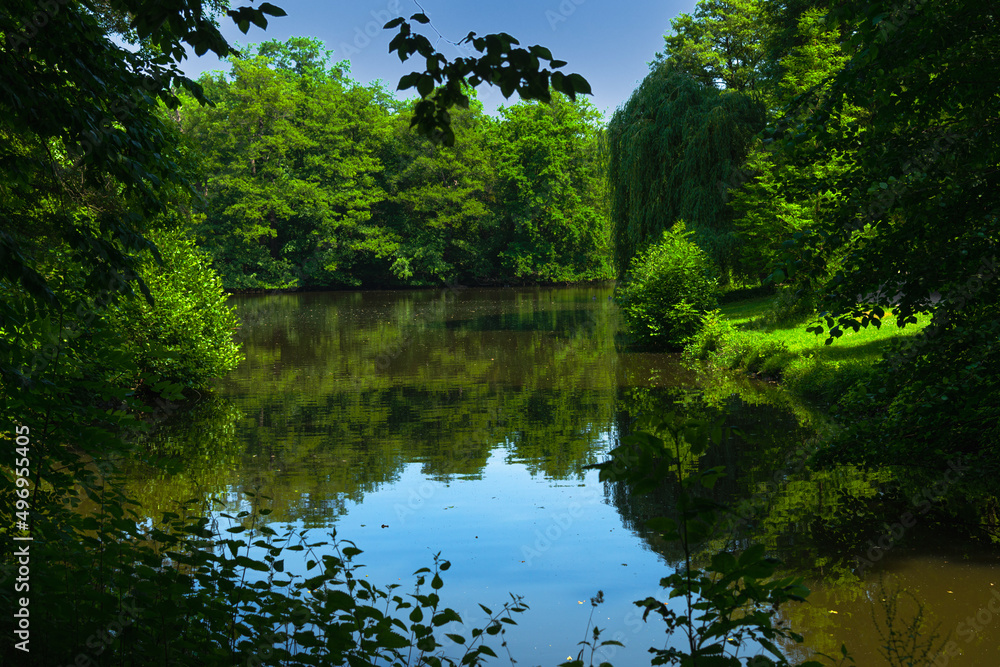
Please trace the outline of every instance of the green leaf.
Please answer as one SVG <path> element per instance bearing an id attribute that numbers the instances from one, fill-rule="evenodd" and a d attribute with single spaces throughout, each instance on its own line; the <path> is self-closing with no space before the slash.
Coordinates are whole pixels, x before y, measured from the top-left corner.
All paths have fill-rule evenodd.
<path id="1" fill-rule="evenodd" d="M 746 549 L 739 557 L 739 565 L 743 567 L 761 560 L 764 556 L 766 549 L 763 544 L 755 544 Z"/>
<path id="2" fill-rule="evenodd" d="M 575 93 L 592 94 L 591 86 L 585 78 L 579 74 L 574 73 L 567 76 L 567 81 L 571 86 Z"/>
<path id="3" fill-rule="evenodd" d="M 275 17 L 280 17 L 287 16 L 287 14 L 283 9 L 268 2 L 263 2 L 259 8 L 262 13 Z"/>
<path id="4" fill-rule="evenodd" d="M 421 97 L 425 98 L 433 92 L 435 87 L 435 82 L 433 76 L 429 74 L 422 75 L 417 83 L 417 90 Z"/>

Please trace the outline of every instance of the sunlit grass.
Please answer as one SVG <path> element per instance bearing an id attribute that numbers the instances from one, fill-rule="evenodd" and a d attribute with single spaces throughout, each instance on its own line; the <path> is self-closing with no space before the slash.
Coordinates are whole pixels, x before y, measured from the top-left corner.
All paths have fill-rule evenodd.
<path id="1" fill-rule="evenodd" d="M 774 296 L 763 296 L 729 303 L 721 306 L 721 310 L 726 319 L 736 326 L 744 326 L 763 319 L 768 313 L 774 300 Z"/>
<path id="2" fill-rule="evenodd" d="M 815 316 L 805 315 L 774 322 L 773 297 L 757 297 L 720 306 L 722 320 L 733 328 L 713 357 L 717 363 L 733 368 L 739 368 L 768 377 L 780 378 L 785 386 L 806 397 L 832 403 L 849 387 L 870 378 L 875 366 L 894 340 L 915 335 L 930 322 L 931 314 L 918 314 L 916 323 L 901 329 L 897 326 L 894 314 L 888 311 L 880 327 L 871 326 L 855 331 L 848 329 L 830 345 L 826 345 L 827 333 L 817 334 L 805 330 L 816 321 Z"/>

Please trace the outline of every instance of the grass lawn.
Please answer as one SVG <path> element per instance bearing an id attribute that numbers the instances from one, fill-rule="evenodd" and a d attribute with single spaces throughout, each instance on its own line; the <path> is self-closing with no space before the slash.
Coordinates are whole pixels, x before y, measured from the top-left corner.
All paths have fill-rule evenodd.
<path id="1" fill-rule="evenodd" d="M 767 318 L 774 297 L 766 296 L 721 305 L 721 322 L 708 330 L 689 347 L 688 355 L 699 359 L 709 359 L 715 364 L 730 368 L 739 368 L 768 377 L 780 378 L 786 386 L 808 398 L 829 403 L 835 401 L 847 388 L 869 376 L 891 340 L 914 335 L 930 322 L 930 314 L 919 315 L 917 324 L 901 329 L 896 326 L 894 316 L 888 312 L 881 328 L 867 327 L 856 332 L 848 330 L 830 345 L 824 344 L 828 336 L 810 333 L 805 329 L 814 322 L 814 318 L 806 316 L 773 323 Z"/>

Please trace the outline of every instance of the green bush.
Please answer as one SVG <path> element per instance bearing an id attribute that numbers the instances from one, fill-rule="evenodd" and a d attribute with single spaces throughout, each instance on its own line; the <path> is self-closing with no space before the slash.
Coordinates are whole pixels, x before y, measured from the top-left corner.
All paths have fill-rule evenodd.
<path id="1" fill-rule="evenodd" d="M 690 239 L 691 233 L 686 230 L 683 222 L 677 222 L 669 231 L 665 231 L 661 240 L 640 253 L 633 262 L 625 283 L 618 288 L 616 299 L 621 308 L 625 329 L 640 345 L 657 347 L 680 348 L 685 340 L 697 332 L 703 315 L 717 306 L 717 277 L 708 256 Z"/>
<path id="2" fill-rule="evenodd" d="M 704 361 L 712 359 L 724 349 L 727 343 L 737 332 L 733 324 L 724 318 L 720 310 L 716 309 L 704 314 L 701 324 L 697 332 L 686 341 L 683 357 L 685 362 Z"/>
<path id="3" fill-rule="evenodd" d="M 139 294 L 112 307 L 112 319 L 118 322 L 118 330 L 126 340 L 127 351 L 134 357 L 140 373 L 152 374 L 158 378 L 191 387 L 203 387 L 210 379 L 223 376 L 237 365 L 240 359 L 239 349 L 232 336 L 238 322 L 233 307 L 227 305 L 221 281 L 210 266 L 210 261 L 183 229 L 151 231 L 150 237 L 157 245 L 163 260 L 162 266 L 149 257 L 145 260 L 141 272 L 153 298 L 152 305 Z"/>
<path id="4" fill-rule="evenodd" d="M 741 369 L 751 373 L 760 373 L 773 377 L 782 375 L 787 364 L 793 357 L 784 343 L 773 339 L 761 332 L 740 330 L 722 316 L 721 311 L 716 310 L 706 313 L 702 318 L 698 331 L 686 340 L 682 359 L 689 365 L 699 361 L 706 361 L 717 367 L 731 369 Z"/>

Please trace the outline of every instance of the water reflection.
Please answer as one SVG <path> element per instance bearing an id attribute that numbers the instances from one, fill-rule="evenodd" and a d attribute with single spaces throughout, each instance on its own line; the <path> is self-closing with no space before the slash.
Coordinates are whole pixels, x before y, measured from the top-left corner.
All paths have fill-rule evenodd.
<path id="1" fill-rule="evenodd" d="M 788 474 L 790 458 L 811 439 L 811 412 L 780 392 L 736 377 L 699 377 L 681 367 L 672 355 L 625 353 L 615 349 L 616 315 L 608 286 L 490 290 L 317 293 L 238 297 L 245 362 L 190 412 L 176 414 L 149 434 L 147 446 L 177 464 L 167 472 L 135 470 L 132 492 L 152 514 L 172 508 L 174 501 L 211 495 L 235 499 L 242 491 L 261 490 L 273 499 L 269 521 L 324 532 L 334 529 L 364 549 L 368 575 L 379 584 L 403 583 L 438 550 L 454 562 L 446 580 L 445 600 L 461 612 L 507 599 L 508 590 L 523 595 L 533 610 L 509 636 L 512 653 L 523 664 L 556 664 L 575 652 L 590 613 L 589 598 L 602 588 L 608 599 L 594 620 L 630 646 L 602 656 L 618 665 L 649 664 L 645 648 L 665 642 L 660 627 L 644 624 L 632 601 L 660 593 L 657 583 L 679 556 L 643 528 L 643 519 L 669 512 L 674 500 L 668 485 L 652 496 L 635 497 L 619 485 L 602 485 L 585 466 L 600 459 L 631 428 L 636 415 L 663 412 L 682 394 L 699 393 L 691 408 L 707 419 L 721 417 L 744 433 L 709 450 L 700 465 L 725 466 L 729 474 L 714 489 L 718 500 L 748 508 L 730 532 L 705 548 L 762 540 L 797 571 L 812 575 L 818 592 L 810 604 L 790 609 L 789 620 L 827 652 L 846 640 L 866 665 L 878 663 L 878 640 L 868 632 L 875 574 L 863 581 L 852 574 L 849 557 L 877 520 L 865 510 L 882 480 L 852 468 L 809 476 Z M 950 619 L 978 599 L 973 580 L 992 578 L 994 562 L 943 568 L 941 556 L 924 556 L 927 565 L 900 579 L 908 590 L 928 590 L 919 579 L 968 576 L 969 583 L 936 592 L 931 613 Z M 939 602 L 941 594 L 963 598 L 952 608 Z M 991 642 L 983 631 L 976 646 Z"/>

